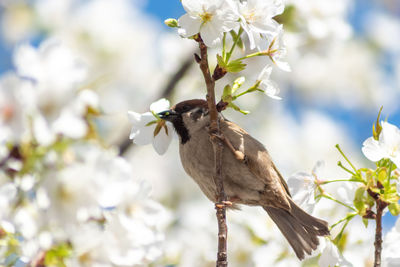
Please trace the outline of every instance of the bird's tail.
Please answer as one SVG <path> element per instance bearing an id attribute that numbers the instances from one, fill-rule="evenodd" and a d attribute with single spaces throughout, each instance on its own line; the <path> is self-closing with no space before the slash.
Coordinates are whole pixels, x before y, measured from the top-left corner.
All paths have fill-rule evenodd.
<path id="1" fill-rule="evenodd" d="M 316 249 L 319 244 L 318 236 L 322 236 L 329 235 L 328 223 L 325 221 L 312 216 L 307 213 L 298 206 L 289 198 L 291 206 L 291 210 L 290 212 L 280 208 L 268 207 L 263 207 L 278 227 L 288 241 L 295 252 L 297 257 L 301 260 L 304 259 L 305 253 L 310 255 L 312 251 Z"/>

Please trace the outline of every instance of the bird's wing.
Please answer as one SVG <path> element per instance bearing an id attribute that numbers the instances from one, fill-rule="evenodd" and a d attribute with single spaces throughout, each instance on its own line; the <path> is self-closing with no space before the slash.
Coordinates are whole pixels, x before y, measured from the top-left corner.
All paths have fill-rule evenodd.
<path id="1" fill-rule="evenodd" d="M 220 126 L 223 134 L 232 144 L 234 148 L 244 153 L 246 158 L 245 163 L 255 178 L 261 180 L 265 185 L 266 200 L 270 203 L 266 203 L 266 205 L 277 206 L 288 210 L 290 209 L 290 205 L 287 199 L 290 195 L 287 184 L 272 161 L 267 150 L 261 143 L 251 136 L 243 129 L 234 123 L 229 121 L 221 120 Z"/>

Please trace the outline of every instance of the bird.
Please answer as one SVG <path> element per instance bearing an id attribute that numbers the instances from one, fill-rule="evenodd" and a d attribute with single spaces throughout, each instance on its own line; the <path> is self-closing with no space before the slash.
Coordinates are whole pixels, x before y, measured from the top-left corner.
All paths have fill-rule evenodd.
<path id="1" fill-rule="evenodd" d="M 222 149 L 222 177 L 224 189 L 228 202 L 232 203 L 231 208 L 237 208 L 241 205 L 261 206 L 275 223 L 289 243 L 299 260 L 304 259 L 305 254 L 310 255 L 316 249 L 319 244 L 318 236 L 326 236 L 330 234 L 327 222 L 308 214 L 295 203 L 291 197 L 288 186 L 272 160 L 265 146 L 254 138 L 238 125 L 226 119 L 222 114 L 218 113 L 219 126 L 222 135 L 238 153 L 228 149 Z M 185 171 L 198 185 L 207 198 L 217 204 L 217 188 L 213 178 L 215 168 L 214 151 L 210 136 L 210 116 L 207 101 L 202 99 L 192 99 L 180 102 L 169 109 L 158 114 L 161 119 L 171 122 L 179 137 L 179 152 L 182 165 Z M 237 153 L 244 155 L 243 160 L 238 160 Z"/>

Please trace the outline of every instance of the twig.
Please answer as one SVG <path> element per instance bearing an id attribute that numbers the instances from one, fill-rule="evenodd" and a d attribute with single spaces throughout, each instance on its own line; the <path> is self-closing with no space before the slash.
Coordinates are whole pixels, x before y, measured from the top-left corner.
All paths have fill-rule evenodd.
<path id="1" fill-rule="evenodd" d="M 377 206 L 376 219 L 375 217 L 376 223 L 375 240 L 374 244 L 375 248 L 375 252 L 374 267 L 379 267 L 381 266 L 381 262 L 382 242 L 382 214 L 384 209 L 387 205 L 386 203 L 381 201 L 382 200 L 378 200 L 376 204 L 377 204 Z"/>
<path id="2" fill-rule="evenodd" d="M 375 219 L 376 223 L 375 240 L 374 244 L 375 248 L 374 267 L 381 267 L 381 263 L 382 241 L 382 215 L 384 210 L 388 205 L 387 203 L 380 199 L 379 194 L 376 193 L 369 189 L 367 191 L 371 197 L 375 200 L 376 204 L 376 212 Z M 378 188 L 382 186 L 378 181 Z"/>
<path id="3" fill-rule="evenodd" d="M 216 212 L 218 224 L 218 249 L 216 267 L 228 267 L 227 254 L 227 236 L 226 213 L 226 195 L 224 191 L 222 172 L 222 157 L 223 145 L 222 140 L 218 137 L 221 136 L 218 120 L 218 112 L 216 107 L 215 94 L 215 81 L 210 72 L 207 55 L 207 47 L 199 34 L 196 39 L 199 45 L 200 51 L 200 60 L 199 65 L 204 77 L 207 89 L 207 99 L 210 117 L 210 138 L 213 145 L 215 162 L 215 173 L 213 178 L 217 189 L 217 203 L 215 203 Z"/>

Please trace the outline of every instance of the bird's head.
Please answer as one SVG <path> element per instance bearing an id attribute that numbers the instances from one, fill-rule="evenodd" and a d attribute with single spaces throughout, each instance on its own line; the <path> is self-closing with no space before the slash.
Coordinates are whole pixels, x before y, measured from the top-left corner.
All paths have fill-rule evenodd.
<path id="1" fill-rule="evenodd" d="M 161 118 L 172 123 L 180 138 L 182 144 L 186 143 L 190 138 L 191 133 L 193 133 L 202 128 L 209 123 L 208 108 L 206 100 L 196 99 L 189 100 L 183 101 L 177 104 L 170 109 L 159 113 L 158 114 Z"/>

